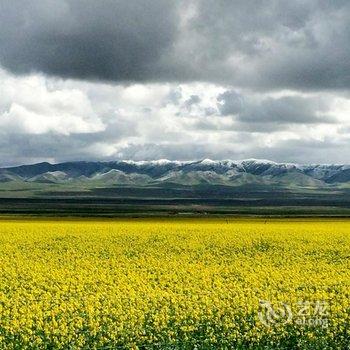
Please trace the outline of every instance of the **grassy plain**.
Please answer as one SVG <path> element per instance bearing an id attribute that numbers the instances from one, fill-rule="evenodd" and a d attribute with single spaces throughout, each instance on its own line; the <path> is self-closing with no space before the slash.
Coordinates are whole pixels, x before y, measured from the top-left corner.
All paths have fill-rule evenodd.
<path id="1" fill-rule="evenodd" d="M 277 220 L 201 219 L 50 220 L 0 220 L 0 349 L 259 349 L 347 349 L 350 343 L 350 220 L 333 219 Z"/>

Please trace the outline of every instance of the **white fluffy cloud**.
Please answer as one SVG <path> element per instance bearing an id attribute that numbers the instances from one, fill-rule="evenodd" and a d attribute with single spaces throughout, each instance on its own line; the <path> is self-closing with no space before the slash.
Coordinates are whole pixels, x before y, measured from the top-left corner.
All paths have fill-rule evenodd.
<path id="1" fill-rule="evenodd" d="M 21 78 L 17 78 L 9 76 L 5 72 L 1 72 L 0 95 L 0 104 L 1 108 L 0 123 L 1 132 L 28 134 L 42 134 L 50 132 L 66 135 L 77 133 L 93 133 L 105 130 L 105 126 L 94 110 L 89 99 L 83 92 L 78 89 L 57 89 L 51 85 L 44 77 L 32 76 Z"/>
<path id="2" fill-rule="evenodd" d="M 93 160 L 102 160 L 126 158 L 138 160 L 160 158 L 178 159 L 262 157 L 282 161 L 317 162 L 350 162 L 347 150 L 350 145 L 350 124 L 348 119 L 350 103 L 346 95 L 328 93 L 300 93 L 296 91 L 284 91 L 268 93 L 261 93 L 204 83 L 178 84 L 143 84 L 119 85 L 56 79 L 34 74 L 20 77 L 1 71 L 0 92 L 0 160 L 3 165 L 8 165 L 40 161 Z"/>

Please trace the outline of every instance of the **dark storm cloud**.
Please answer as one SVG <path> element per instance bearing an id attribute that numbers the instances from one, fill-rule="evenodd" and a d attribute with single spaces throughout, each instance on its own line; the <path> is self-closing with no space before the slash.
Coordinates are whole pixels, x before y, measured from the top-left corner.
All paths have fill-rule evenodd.
<path id="1" fill-rule="evenodd" d="M 175 2 L 164 0 L 117 0 L 0 0 L 0 61 L 4 67 L 16 73 L 26 73 L 32 71 L 37 71 L 69 78 L 134 81 L 135 80 L 157 80 L 157 74 L 163 74 L 161 61 L 163 53 L 172 43 L 175 39 L 177 30 L 176 25 L 177 18 Z"/>
<path id="2" fill-rule="evenodd" d="M 199 2 L 197 15 L 192 23 L 193 30 L 199 35 L 200 48 L 195 64 L 201 63 L 200 69 L 208 68 L 207 73 L 211 78 L 233 83 L 238 86 L 262 89 L 278 89 L 282 88 L 303 89 L 322 89 L 349 88 L 350 84 L 350 2 L 343 0 L 336 1 L 324 0 L 290 1 L 268 0 L 244 0 L 240 1 L 222 0 L 213 1 L 203 0 Z"/>
<path id="3" fill-rule="evenodd" d="M 39 72 L 64 77 L 117 81 L 203 81 L 229 84 L 256 89 L 347 89 L 350 85 L 350 2 L 343 0 L 300 0 L 290 1 L 268 0 L 117 0 L 0 0 L 0 62 L 7 69 L 16 73 Z"/>
<path id="4" fill-rule="evenodd" d="M 259 100 L 252 98 L 246 98 L 234 91 L 226 91 L 218 96 L 218 107 L 222 115 L 236 115 L 238 121 L 244 123 L 254 124 L 257 128 L 261 128 L 262 130 L 278 129 L 280 124 L 308 124 L 331 123 L 336 123 L 335 119 L 327 114 L 328 108 L 327 104 L 316 98 L 309 98 L 297 96 L 286 96 L 277 98 L 269 97 Z"/>
<path id="5" fill-rule="evenodd" d="M 257 121 L 266 122 L 304 124 L 327 123 L 331 123 L 335 122 L 334 119 L 326 115 L 317 116 L 317 112 L 321 111 L 324 112 L 325 106 L 320 106 L 320 104 L 312 99 L 294 96 L 286 96 L 288 97 L 274 98 L 265 98 L 262 102 L 247 108 L 240 116 L 240 121 L 253 123 Z"/>

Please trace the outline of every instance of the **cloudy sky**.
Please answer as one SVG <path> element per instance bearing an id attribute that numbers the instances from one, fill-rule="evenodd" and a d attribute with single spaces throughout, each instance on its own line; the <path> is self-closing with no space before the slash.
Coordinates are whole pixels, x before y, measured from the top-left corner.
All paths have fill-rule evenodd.
<path id="1" fill-rule="evenodd" d="M 131 159 L 140 160 L 164 158 L 186 160 L 206 158 L 219 159 L 265 158 L 277 161 L 308 163 L 350 163 L 350 1 L 344 0 L 98 0 L 0 0 L 0 166 L 47 161 Z"/>

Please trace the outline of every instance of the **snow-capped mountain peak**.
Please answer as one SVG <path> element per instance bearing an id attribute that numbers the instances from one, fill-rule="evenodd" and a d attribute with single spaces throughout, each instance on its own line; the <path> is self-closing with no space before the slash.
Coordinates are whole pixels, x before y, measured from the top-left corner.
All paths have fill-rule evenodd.
<path id="1" fill-rule="evenodd" d="M 345 183 L 350 182 L 350 165 L 326 165 L 322 164 L 302 165 L 291 163 L 280 163 L 264 159 L 216 160 L 206 158 L 198 161 L 184 161 L 163 159 L 146 161 L 139 161 L 125 160 L 106 162 L 73 162 L 54 164 L 45 163 L 9 168 L 0 169 L 0 173 L 4 181 L 58 182 L 56 183 L 81 179 L 85 181 L 93 180 L 112 184 L 125 183 L 133 183 L 137 180 L 139 184 L 170 182 L 180 182 L 185 185 L 189 185 L 201 183 L 215 183 L 233 186 L 251 181 L 265 183 L 282 184 L 311 184 L 317 186 L 326 186 L 337 183 Z"/>

